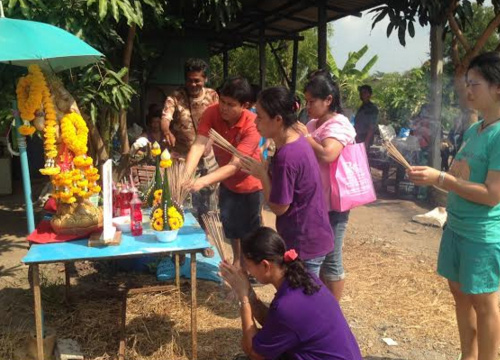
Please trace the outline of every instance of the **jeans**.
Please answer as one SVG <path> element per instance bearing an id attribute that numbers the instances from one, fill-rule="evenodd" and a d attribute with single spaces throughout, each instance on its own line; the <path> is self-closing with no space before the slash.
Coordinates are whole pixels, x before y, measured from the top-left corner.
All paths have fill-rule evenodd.
<path id="1" fill-rule="evenodd" d="M 343 255 L 342 257 L 343 242 L 348 221 L 349 215 L 349 211 L 341 212 L 329 211 L 329 219 L 334 235 L 334 250 L 326 255 L 321 270 L 321 274 L 324 279 L 328 281 L 338 281 L 345 278 L 345 272 L 343 266 Z"/>

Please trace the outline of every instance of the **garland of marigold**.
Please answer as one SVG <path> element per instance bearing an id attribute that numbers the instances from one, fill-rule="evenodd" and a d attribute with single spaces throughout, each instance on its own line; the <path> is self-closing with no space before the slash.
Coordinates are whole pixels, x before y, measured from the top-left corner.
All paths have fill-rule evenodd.
<path id="1" fill-rule="evenodd" d="M 35 119 L 37 111 L 40 110 L 45 99 L 46 94 L 50 95 L 45 78 L 42 71 L 38 65 L 30 65 L 28 68 L 28 74 L 25 76 L 19 79 L 16 89 L 17 99 L 20 116 L 23 121 L 23 125 L 20 126 L 18 130 L 21 135 L 26 136 L 32 135 L 37 130 L 30 123 Z M 55 115 L 55 110 L 53 114 Z"/>

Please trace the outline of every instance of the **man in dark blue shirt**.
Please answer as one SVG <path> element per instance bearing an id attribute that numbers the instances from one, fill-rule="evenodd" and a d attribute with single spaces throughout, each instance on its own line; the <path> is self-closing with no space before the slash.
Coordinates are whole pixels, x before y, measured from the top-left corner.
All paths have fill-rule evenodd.
<path id="1" fill-rule="evenodd" d="M 367 85 L 363 85 L 358 88 L 362 104 L 355 117 L 356 143 L 365 143 L 367 151 L 373 143 L 373 139 L 378 120 L 378 109 L 376 105 L 371 102 L 372 90 L 371 86 Z"/>

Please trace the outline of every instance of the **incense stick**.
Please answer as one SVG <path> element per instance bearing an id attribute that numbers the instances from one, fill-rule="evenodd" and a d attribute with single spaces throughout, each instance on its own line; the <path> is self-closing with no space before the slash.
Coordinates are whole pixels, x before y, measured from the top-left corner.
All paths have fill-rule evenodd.
<path id="1" fill-rule="evenodd" d="M 411 171 L 412 167 L 404 157 L 394 145 L 392 142 L 388 141 L 384 141 L 383 146 L 387 149 L 389 156 L 395 160 L 398 163 L 407 169 Z"/>
<path id="2" fill-rule="evenodd" d="M 170 191 L 172 199 L 180 205 L 184 204 L 184 202 L 189 194 L 190 191 L 189 186 L 185 186 L 193 180 L 195 174 L 187 174 L 185 167 L 185 161 L 179 159 L 175 159 L 171 167 L 167 168 L 167 174 L 169 182 Z"/>
<path id="3" fill-rule="evenodd" d="M 206 228 L 207 234 L 213 241 L 216 248 L 220 256 L 223 261 L 227 259 L 224 249 L 225 236 L 219 216 L 217 212 L 209 212 L 201 216 Z"/>
<path id="4" fill-rule="evenodd" d="M 229 153 L 239 158 L 243 158 L 246 156 L 242 154 L 234 147 L 234 146 L 221 135 L 216 131 L 214 129 L 210 129 L 209 132 L 209 138 L 213 140 L 215 145 Z"/>

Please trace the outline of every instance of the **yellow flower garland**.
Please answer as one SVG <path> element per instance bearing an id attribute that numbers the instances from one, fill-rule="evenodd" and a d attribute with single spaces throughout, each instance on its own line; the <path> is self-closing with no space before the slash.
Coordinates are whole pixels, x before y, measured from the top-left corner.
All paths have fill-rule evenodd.
<path id="1" fill-rule="evenodd" d="M 46 86 L 45 79 L 39 66 L 35 65 L 30 65 L 28 69 L 28 74 L 25 76 L 19 79 L 16 89 L 17 98 L 20 115 L 23 120 L 31 121 L 35 119 L 35 114 L 37 110 L 41 108 L 44 86 Z"/>
<path id="2" fill-rule="evenodd" d="M 20 115 L 24 122 L 19 128 L 19 133 L 25 136 L 31 135 L 37 130 L 29 123 L 43 112 L 45 120 L 43 133 L 46 162 L 44 168 L 40 170 L 41 174 L 50 176 L 54 189 L 52 196 L 56 199 L 69 204 L 76 202 L 78 197 L 85 199 L 101 191 L 101 187 L 96 183 L 100 178 L 97 169 L 93 167 L 93 159 L 87 155 L 88 129 L 84 119 L 77 113 L 66 114 L 61 120 L 60 126 L 62 142 L 66 145 L 67 149 L 74 154 L 73 162 L 71 169 L 63 171 L 55 161 L 58 155 L 57 134 L 57 115 L 50 91 L 43 73 L 37 65 L 31 65 L 26 76 L 19 79 L 16 90 Z"/>
<path id="3" fill-rule="evenodd" d="M 88 150 L 87 146 L 88 136 L 88 129 L 84 119 L 80 115 L 76 113 L 71 113 L 65 115 L 61 120 L 61 136 L 68 149 L 72 151 L 76 156 L 78 156 L 86 154 Z"/>

